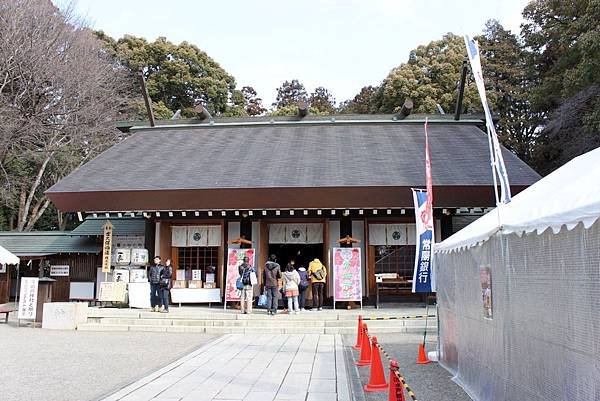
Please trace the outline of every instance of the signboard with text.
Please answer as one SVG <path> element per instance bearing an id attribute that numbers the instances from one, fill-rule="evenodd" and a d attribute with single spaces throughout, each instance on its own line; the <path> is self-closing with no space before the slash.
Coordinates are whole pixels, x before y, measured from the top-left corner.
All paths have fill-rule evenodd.
<path id="1" fill-rule="evenodd" d="M 112 234 L 113 226 L 108 220 L 103 227 L 104 232 L 103 241 L 103 246 L 102 269 L 102 273 L 109 273 L 111 269 L 111 261 L 112 239 Z"/>
<path id="2" fill-rule="evenodd" d="M 35 320 L 37 311 L 38 288 L 39 278 L 35 277 L 23 277 L 21 282 L 18 312 L 18 319 L 26 319 Z"/>
<path id="3" fill-rule="evenodd" d="M 69 272 L 70 270 L 69 265 L 51 265 L 50 268 L 50 275 L 51 277 L 56 276 L 69 276 Z"/>
<path id="4" fill-rule="evenodd" d="M 334 301 L 362 301 L 362 288 L 361 265 L 361 248 L 333 248 L 333 267 L 334 289 Z"/>

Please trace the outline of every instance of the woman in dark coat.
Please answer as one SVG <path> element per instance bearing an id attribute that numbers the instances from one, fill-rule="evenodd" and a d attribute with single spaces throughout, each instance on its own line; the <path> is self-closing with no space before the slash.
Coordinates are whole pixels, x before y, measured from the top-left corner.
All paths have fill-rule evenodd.
<path id="1" fill-rule="evenodd" d="M 169 296 L 170 290 L 172 286 L 172 278 L 173 272 L 172 263 L 171 259 L 167 259 L 166 263 L 161 275 L 160 286 L 160 297 L 162 306 L 161 307 L 161 312 L 168 313 L 169 311 Z"/>

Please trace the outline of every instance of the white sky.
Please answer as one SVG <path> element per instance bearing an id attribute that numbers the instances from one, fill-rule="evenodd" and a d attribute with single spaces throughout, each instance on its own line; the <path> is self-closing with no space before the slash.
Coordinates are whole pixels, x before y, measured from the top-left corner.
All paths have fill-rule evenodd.
<path id="1" fill-rule="evenodd" d="M 518 33 L 521 20 L 521 12 L 528 0 L 305 0 L 301 1 L 279 0 L 232 0 L 210 1 L 176 0 L 169 2 L 154 0 L 78 0 L 76 8 L 79 14 L 88 20 L 92 28 L 104 31 L 115 39 L 127 34 L 144 37 L 151 41 L 162 35 L 175 44 L 185 40 L 198 46 L 236 78 L 238 88 L 247 85 L 253 86 L 268 108 L 274 100 L 277 88 L 284 80 L 299 79 L 309 92 L 317 86 L 324 86 L 332 92 L 338 102 L 354 97 L 363 86 L 379 84 L 391 69 L 407 61 L 409 51 L 417 46 L 441 38 L 446 32 L 475 35 L 480 33 L 487 19 L 496 18 L 506 27 Z M 59 6 L 67 0 L 53 0 Z"/>

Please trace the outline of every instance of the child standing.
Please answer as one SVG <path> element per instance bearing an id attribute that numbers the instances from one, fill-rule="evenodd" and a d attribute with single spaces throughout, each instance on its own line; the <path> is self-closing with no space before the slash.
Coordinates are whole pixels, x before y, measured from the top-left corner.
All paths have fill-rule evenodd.
<path id="1" fill-rule="evenodd" d="M 289 263 L 286 267 L 286 271 L 283 273 L 283 277 L 285 293 L 288 303 L 288 313 L 290 314 L 294 313 L 299 314 L 299 307 L 298 300 L 299 290 L 298 285 L 300 282 L 300 277 L 298 273 L 294 268 L 293 264 Z"/>

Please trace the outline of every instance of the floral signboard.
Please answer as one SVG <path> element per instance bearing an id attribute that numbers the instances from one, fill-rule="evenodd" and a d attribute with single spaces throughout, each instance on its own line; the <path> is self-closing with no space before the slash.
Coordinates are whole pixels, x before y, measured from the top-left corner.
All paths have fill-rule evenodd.
<path id="1" fill-rule="evenodd" d="M 255 249 L 232 249 L 228 249 L 227 268 L 227 277 L 225 293 L 225 301 L 240 301 L 240 294 L 236 287 L 236 281 L 239 276 L 238 268 L 240 264 L 242 264 L 244 256 L 249 257 L 249 263 L 251 266 L 255 266 Z"/>
<path id="2" fill-rule="evenodd" d="M 361 252 L 360 248 L 333 248 L 333 266 L 334 288 L 334 301 L 362 301 L 362 296 L 361 260 Z"/>

